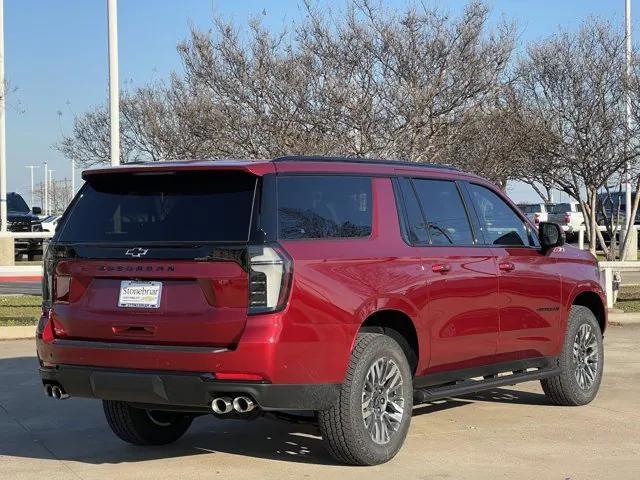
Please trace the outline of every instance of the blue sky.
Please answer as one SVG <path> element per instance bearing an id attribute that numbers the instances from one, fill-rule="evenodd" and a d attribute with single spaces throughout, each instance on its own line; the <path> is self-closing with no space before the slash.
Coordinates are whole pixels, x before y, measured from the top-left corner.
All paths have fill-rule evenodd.
<path id="1" fill-rule="evenodd" d="M 30 191 L 28 164 L 41 165 L 46 159 L 52 167 L 56 178 L 70 178 L 70 164 L 53 147 L 63 132 L 70 132 L 74 114 L 80 114 L 91 106 L 106 103 L 108 93 L 106 0 L 5 0 L 5 65 L 7 78 L 14 89 L 7 98 L 7 116 L 8 189 L 26 194 Z M 120 83 L 122 87 L 143 84 L 154 79 L 164 78 L 173 70 L 181 70 L 175 46 L 187 36 L 191 25 L 207 29 L 215 12 L 243 23 L 250 16 L 266 12 L 265 24 L 276 30 L 301 16 L 301 8 L 298 0 L 242 1 L 202 0 L 119 0 Z M 572 29 L 588 16 L 600 16 L 622 25 L 624 14 L 624 0 L 495 0 L 489 2 L 494 20 L 498 21 L 503 15 L 518 22 L 521 44 L 552 34 L 560 26 Z M 460 11 L 467 2 L 462 0 L 425 0 L 453 13 Z M 527 188 L 516 184 L 509 190 L 515 200 L 535 199 L 535 195 Z M 318 5 L 339 8 L 344 5 L 343 0 L 329 1 L 316 0 Z M 408 3 L 404 0 L 385 1 L 390 8 L 401 8 Z M 41 167 L 36 173 L 36 179 L 43 177 Z M 638 24 L 634 21 L 634 33 Z"/>

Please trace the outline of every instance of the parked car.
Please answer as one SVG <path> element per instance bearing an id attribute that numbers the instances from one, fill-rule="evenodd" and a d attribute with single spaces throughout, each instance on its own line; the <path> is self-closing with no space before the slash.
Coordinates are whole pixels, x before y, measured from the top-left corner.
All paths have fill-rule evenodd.
<path id="1" fill-rule="evenodd" d="M 41 226 L 43 231 L 48 232 L 55 232 L 57 227 L 57 225 L 61 217 L 61 215 L 49 215 L 41 221 Z"/>
<path id="2" fill-rule="evenodd" d="M 541 222 L 538 230 L 499 189 L 480 177 L 447 168 L 399 162 L 313 157 L 284 157 L 269 161 L 200 161 L 117 166 L 84 171 L 85 184 L 65 213 L 44 258 L 43 313 L 37 328 L 37 351 L 45 394 L 55 398 L 82 397 L 101 399 L 108 426 L 124 441 L 139 445 L 169 444 L 183 435 L 197 415 L 213 414 L 217 418 L 249 419 L 262 414 L 288 419 L 316 421 L 330 453 L 340 462 L 371 465 L 387 461 L 399 451 L 408 433 L 413 405 L 537 379 L 551 404 L 584 405 L 595 397 L 602 379 L 603 343 L 607 314 L 595 260 L 589 253 L 564 245 L 562 232 L 557 224 Z"/>
<path id="3" fill-rule="evenodd" d="M 537 226 L 541 222 L 546 222 L 548 219 L 548 206 L 552 204 L 540 203 L 520 203 L 516 206 Z"/>
<path id="4" fill-rule="evenodd" d="M 37 216 L 42 210 L 38 207 L 34 207 L 30 209 L 25 201 L 19 193 L 11 192 L 7 194 L 7 229 L 12 232 L 31 232 L 42 231 L 40 222 Z M 16 257 L 27 255 L 30 261 L 37 255 L 42 254 L 42 239 L 22 239 L 16 238 L 14 244 L 14 249 Z"/>
<path id="5" fill-rule="evenodd" d="M 568 238 L 574 237 L 582 226 L 584 226 L 584 217 L 579 205 L 577 202 L 569 202 L 565 203 L 556 203 L 549 206 L 548 221 L 560 224 Z"/>

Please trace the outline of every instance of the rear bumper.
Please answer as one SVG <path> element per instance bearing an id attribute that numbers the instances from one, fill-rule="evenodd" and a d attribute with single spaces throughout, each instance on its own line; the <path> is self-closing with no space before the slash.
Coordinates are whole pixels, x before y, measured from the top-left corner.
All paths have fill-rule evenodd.
<path id="1" fill-rule="evenodd" d="M 228 382 L 216 380 L 213 375 L 205 373 L 184 372 L 148 371 L 64 365 L 60 365 L 51 368 L 40 367 L 40 375 L 43 381 L 58 383 L 70 396 L 122 401 L 141 404 L 158 405 L 196 411 L 208 411 L 212 399 L 222 395 L 234 396 L 245 395 L 252 397 L 263 410 L 324 410 L 330 408 L 337 398 L 340 384 L 275 384 L 252 382 Z"/>

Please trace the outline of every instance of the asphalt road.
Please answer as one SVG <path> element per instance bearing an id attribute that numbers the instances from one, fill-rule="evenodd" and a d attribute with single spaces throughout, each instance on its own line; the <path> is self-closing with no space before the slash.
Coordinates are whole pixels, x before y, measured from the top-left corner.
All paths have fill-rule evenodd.
<path id="1" fill-rule="evenodd" d="M 42 286 L 40 282 L 0 282 L 0 295 L 14 294 L 37 295 L 42 295 Z"/>
<path id="2" fill-rule="evenodd" d="M 252 479 L 377 478 L 415 479 L 558 479 L 637 480 L 640 476 L 640 348 L 640 327 L 612 327 L 606 335 L 606 363 L 604 380 L 599 396 L 589 406 L 565 408 L 549 405 L 537 382 L 416 407 L 406 444 L 397 457 L 387 464 L 375 467 L 347 467 L 335 464 L 326 452 L 314 427 L 260 419 L 250 422 L 199 417 L 185 436 L 173 445 L 165 447 L 134 447 L 121 442 L 109 431 L 98 401 L 83 399 L 51 400 L 42 393 L 32 341 L 0 342 L 0 403 L 0 479 L 15 480 L 53 478 L 94 479 L 173 479 L 186 480 L 194 478 Z"/>

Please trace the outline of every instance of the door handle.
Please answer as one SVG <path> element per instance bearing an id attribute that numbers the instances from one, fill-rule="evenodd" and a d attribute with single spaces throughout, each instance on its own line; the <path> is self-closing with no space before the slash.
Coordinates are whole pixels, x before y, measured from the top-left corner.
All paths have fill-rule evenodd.
<path id="1" fill-rule="evenodd" d="M 452 267 L 448 264 L 433 264 L 432 267 L 432 271 L 436 273 L 446 273 L 450 271 Z"/>
<path id="2" fill-rule="evenodd" d="M 504 262 L 500 262 L 499 265 L 499 269 L 502 271 L 512 271 L 515 269 L 515 265 L 511 262 L 506 261 Z"/>

